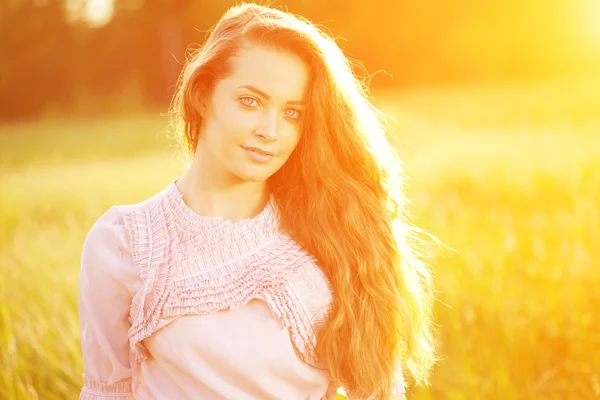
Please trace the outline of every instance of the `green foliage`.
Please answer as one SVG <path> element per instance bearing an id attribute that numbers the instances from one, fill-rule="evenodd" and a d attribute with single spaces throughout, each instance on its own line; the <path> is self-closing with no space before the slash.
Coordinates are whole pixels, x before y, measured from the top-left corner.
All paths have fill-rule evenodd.
<path id="1" fill-rule="evenodd" d="M 600 67 L 600 39 L 595 19 L 589 15 L 597 15 L 598 6 L 587 0 L 521 1 L 486 2 L 471 0 L 454 1 L 425 1 L 289 0 L 285 1 L 256 1 L 289 10 L 325 27 L 347 54 L 361 61 L 370 75 L 381 70 L 372 81 L 372 85 L 401 87 L 453 81 L 512 79 L 567 74 L 595 73 Z M 87 1 L 44 0 L 11 0 L 0 5 L 0 121 L 36 117 L 50 110 L 69 114 L 90 103 L 110 102 L 113 109 L 127 110 L 168 105 L 188 48 L 198 47 L 226 9 L 240 1 L 175 0 L 167 1 L 115 1 L 114 15 L 107 25 L 93 27 L 74 17 L 76 8 L 65 7 L 66 3 L 84 5 Z M 108 0 L 91 2 L 98 8 Z"/>

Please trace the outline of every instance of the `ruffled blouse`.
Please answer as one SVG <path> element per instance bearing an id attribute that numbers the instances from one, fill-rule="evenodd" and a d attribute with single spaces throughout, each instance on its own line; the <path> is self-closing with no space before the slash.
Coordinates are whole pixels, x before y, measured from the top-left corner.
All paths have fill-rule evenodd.
<path id="1" fill-rule="evenodd" d="M 84 366 L 83 385 L 79 400 L 220 399 L 251 400 L 263 399 L 320 400 L 328 389 L 330 377 L 315 355 L 316 332 L 322 328 L 331 304 L 332 292 L 328 281 L 315 260 L 279 228 L 277 206 L 272 198 L 258 216 L 235 222 L 217 217 L 199 216 L 185 204 L 174 180 L 158 194 L 139 204 L 112 207 L 98 219 L 86 236 L 82 252 L 79 294 L 79 309 Z M 402 380 L 393 386 L 398 394 L 405 393 Z"/>

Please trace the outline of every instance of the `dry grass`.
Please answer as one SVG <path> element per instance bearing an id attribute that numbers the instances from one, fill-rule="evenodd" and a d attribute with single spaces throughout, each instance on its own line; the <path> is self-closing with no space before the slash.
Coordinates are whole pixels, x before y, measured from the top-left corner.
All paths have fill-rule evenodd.
<path id="1" fill-rule="evenodd" d="M 410 399 L 591 399 L 600 397 L 600 215 L 600 86 L 597 82 L 577 85 L 555 84 L 444 88 L 381 95 L 378 100 L 384 109 L 398 117 L 400 145 L 411 180 L 407 191 L 413 199 L 416 222 L 456 251 L 443 251 L 435 263 L 439 301 L 436 307 L 442 361 L 435 370 L 432 387 L 411 390 Z M 137 202 L 154 193 L 183 170 L 161 131 L 167 122 L 159 117 L 144 116 L 125 118 L 0 126 L 0 269 L 0 391 L 6 399 L 55 399 L 76 398 L 82 380 L 76 299 L 79 257 L 83 238 L 93 222 L 112 204 Z"/>

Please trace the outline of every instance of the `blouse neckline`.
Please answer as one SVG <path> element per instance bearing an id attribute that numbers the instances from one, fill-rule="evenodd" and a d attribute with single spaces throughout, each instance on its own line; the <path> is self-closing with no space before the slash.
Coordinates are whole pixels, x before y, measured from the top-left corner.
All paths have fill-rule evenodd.
<path id="1" fill-rule="evenodd" d="M 176 184 L 179 178 L 175 178 L 166 188 L 166 204 L 177 226 L 192 236 L 202 231 L 212 230 L 216 228 L 220 231 L 224 230 L 247 231 L 256 231 L 260 232 L 262 237 L 270 232 L 275 233 L 278 227 L 278 217 L 276 203 L 273 195 L 270 195 L 269 199 L 265 207 L 255 216 L 235 221 L 219 216 L 208 216 L 199 214 L 194 211 L 186 204 L 180 191 Z"/>

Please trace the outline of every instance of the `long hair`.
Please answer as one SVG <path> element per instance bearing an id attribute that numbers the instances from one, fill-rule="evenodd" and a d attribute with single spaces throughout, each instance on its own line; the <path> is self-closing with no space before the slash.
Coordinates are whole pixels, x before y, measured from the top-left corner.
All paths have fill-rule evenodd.
<path id="1" fill-rule="evenodd" d="M 307 107 L 300 141 L 288 161 L 266 182 L 280 209 L 281 227 L 315 258 L 330 282 L 334 297 L 325 327 L 317 335 L 317 358 L 330 373 L 332 380 L 345 388 L 351 397 L 364 398 L 376 394 L 376 398 L 389 399 L 398 364 L 416 384 L 427 384 L 435 356 L 432 335 L 432 303 L 434 297 L 429 269 L 418 255 L 416 229 L 409 222 L 405 196 L 402 191 L 403 171 L 390 142 L 391 131 L 385 117 L 369 101 L 366 85 L 353 74 L 351 62 L 324 31 L 305 19 L 285 12 L 253 4 L 242 4 L 228 10 L 212 30 L 205 44 L 190 57 L 180 77 L 178 89 L 172 103 L 171 112 L 174 127 L 189 155 L 193 155 L 200 135 L 201 117 L 197 110 L 198 99 L 211 91 L 217 81 L 231 73 L 230 57 L 244 45 L 264 45 L 295 52 L 308 64 L 310 73 Z"/>

